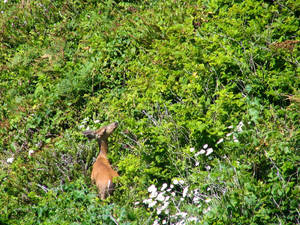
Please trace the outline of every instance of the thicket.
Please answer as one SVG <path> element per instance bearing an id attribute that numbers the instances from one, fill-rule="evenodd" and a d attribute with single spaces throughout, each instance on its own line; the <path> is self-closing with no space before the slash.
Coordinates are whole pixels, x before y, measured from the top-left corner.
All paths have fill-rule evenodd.
<path id="1" fill-rule="evenodd" d="M 259 1 L 218 0 L 188 1 L 173 0 L 159 1 L 83 1 L 79 0 L 57 1 L 3 0 L 0 4 L 0 162 L 0 224 L 299 224 L 299 149 L 300 145 L 299 40 L 299 1 L 293 0 Z M 117 180 L 115 193 L 104 201 L 98 200 L 96 188 L 90 183 L 91 166 L 98 152 L 97 143 L 88 141 L 82 134 L 84 130 L 97 128 L 117 120 L 121 125 L 110 139 L 109 159 L 121 176 Z"/>

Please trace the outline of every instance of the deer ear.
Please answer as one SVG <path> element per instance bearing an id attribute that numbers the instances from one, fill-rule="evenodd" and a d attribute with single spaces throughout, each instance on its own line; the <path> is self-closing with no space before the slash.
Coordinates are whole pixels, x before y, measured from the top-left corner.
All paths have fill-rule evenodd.
<path id="1" fill-rule="evenodd" d="M 96 132 L 92 130 L 86 130 L 88 131 L 84 131 L 83 134 L 84 135 L 89 139 L 93 139 L 96 138 Z"/>
<path id="2" fill-rule="evenodd" d="M 103 136 L 106 132 L 106 127 L 102 127 L 104 128 L 100 128 L 99 130 L 95 131 L 95 135 L 97 135 L 99 137 Z"/>

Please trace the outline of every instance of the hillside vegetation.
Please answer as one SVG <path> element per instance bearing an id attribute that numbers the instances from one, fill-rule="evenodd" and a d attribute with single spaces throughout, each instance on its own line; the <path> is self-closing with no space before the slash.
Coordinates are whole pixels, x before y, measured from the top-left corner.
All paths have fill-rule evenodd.
<path id="1" fill-rule="evenodd" d="M 228 224 L 300 224 L 300 198 L 299 174 L 300 122 L 299 16 L 300 4 L 295 0 L 256 1 L 248 0 L 197 0 L 136 1 L 104 0 L 100 1 L 62 0 L 18 1 L 6 0 L 0 2 L 0 216 L 0 224 Z M 116 186 L 114 194 L 103 201 L 98 198 L 96 187 L 90 182 L 91 167 L 99 151 L 96 141 L 90 141 L 81 134 L 85 130 L 98 128 L 118 120 L 119 126 L 109 140 L 109 160 L 121 176 L 115 180 Z"/>

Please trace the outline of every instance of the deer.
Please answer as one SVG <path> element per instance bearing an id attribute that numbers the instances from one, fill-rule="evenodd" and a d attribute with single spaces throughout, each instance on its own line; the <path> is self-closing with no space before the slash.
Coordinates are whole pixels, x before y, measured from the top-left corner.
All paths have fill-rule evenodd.
<path id="1" fill-rule="evenodd" d="M 95 139 L 98 141 L 100 152 L 94 164 L 93 164 L 91 176 L 92 183 L 96 184 L 101 199 L 104 200 L 107 196 L 111 194 L 114 188 L 113 179 L 114 177 L 118 177 L 120 175 L 116 171 L 112 169 L 111 165 L 107 157 L 108 147 L 108 138 L 118 126 L 118 122 L 114 122 L 97 130 L 88 130 L 82 133 L 89 139 Z"/>

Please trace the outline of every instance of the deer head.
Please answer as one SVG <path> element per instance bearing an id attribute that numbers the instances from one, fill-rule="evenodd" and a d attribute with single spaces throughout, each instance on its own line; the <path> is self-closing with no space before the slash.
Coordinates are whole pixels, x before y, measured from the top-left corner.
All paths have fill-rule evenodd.
<path id="1" fill-rule="evenodd" d="M 90 139 L 105 140 L 109 139 L 108 138 L 118 126 L 118 122 L 114 122 L 97 130 L 88 130 L 83 132 L 84 135 Z"/>

